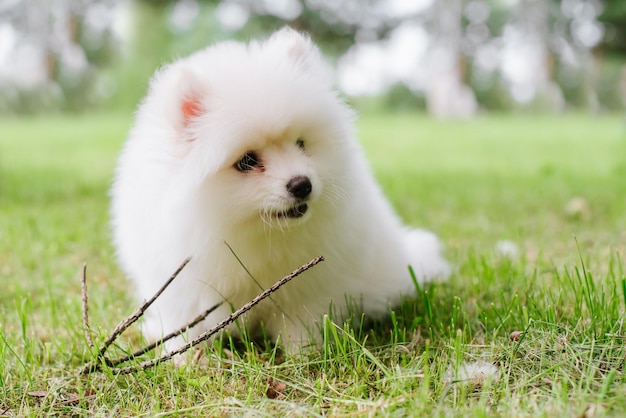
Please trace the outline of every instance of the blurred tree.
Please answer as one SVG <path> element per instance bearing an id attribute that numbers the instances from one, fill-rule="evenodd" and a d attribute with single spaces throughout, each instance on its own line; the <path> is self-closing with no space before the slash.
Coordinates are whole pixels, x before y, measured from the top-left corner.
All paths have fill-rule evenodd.
<path id="1" fill-rule="evenodd" d="M 414 59 L 418 64 L 414 71 L 429 72 L 422 83 L 408 84 L 421 97 L 441 79 L 448 99 L 441 101 L 457 107 L 459 94 L 465 97 L 466 111 L 478 101 L 490 107 L 512 102 L 502 96 L 507 92 L 520 103 L 537 97 L 542 106 L 559 109 L 562 98 L 574 103 L 611 102 L 604 78 L 608 75 L 612 83 L 619 71 L 601 69 L 598 64 L 606 61 L 604 54 L 623 57 L 626 53 L 626 2 L 619 0 L 427 0 L 419 2 L 396 0 L 50 0 L 1 0 L 0 5 L 0 111 L 15 107 L 23 111 L 57 106 L 62 109 L 77 110 L 106 101 L 111 106 L 126 108 L 134 106 L 145 92 L 150 74 L 163 63 L 223 38 L 248 39 L 261 33 L 267 33 L 286 24 L 310 34 L 328 55 L 339 57 L 364 45 L 386 47 L 399 31 L 407 26 L 423 28 L 428 44 L 427 53 Z M 121 8 L 129 21 L 125 30 L 119 31 L 120 17 L 114 14 Z M 528 51 L 533 48 L 539 58 L 529 73 Z M 3 71 L 2 52 L 9 43 L 11 54 Z M 399 81 L 397 74 L 385 81 L 388 88 Z M 2 43 L 8 33 L 14 41 Z"/>
<path id="2" fill-rule="evenodd" d="M 164 8 L 171 2 L 162 0 L 157 1 L 129 1 L 126 12 L 129 20 L 124 47 L 121 53 L 121 58 L 114 67 L 111 77 L 114 82 L 111 87 L 112 91 L 107 105 L 116 108 L 133 108 L 146 92 L 150 75 L 170 57 L 170 47 L 174 39 L 174 35 L 168 27 Z"/>
<path id="3" fill-rule="evenodd" d="M 603 38 L 602 45 L 606 50 L 622 55 L 626 55 L 626 1 L 622 0 L 605 0 L 603 4 L 604 9 L 598 19 L 606 25 L 606 36 Z"/>
<path id="4" fill-rule="evenodd" d="M 602 101 L 613 104 L 615 108 L 621 107 L 622 109 L 626 108 L 626 1 L 620 0 L 605 0 L 604 4 L 604 10 L 598 19 L 605 24 L 606 34 L 597 52 L 598 55 L 603 54 L 608 56 L 602 61 L 606 64 L 603 69 L 600 80 L 599 91 Z M 617 83 L 618 89 L 614 88 Z"/>
<path id="5" fill-rule="evenodd" d="M 338 57 L 347 51 L 364 30 L 368 32 L 367 36 L 376 39 L 386 35 L 399 20 L 385 20 L 376 16 L 376 12 L 386 0 L 347 0 L 340 3 L 326 0 L 306 1 L 295 0 L 285 2 L 281 8 L 271 1 L 233 0 L 135 0 L 130 2 L 131 28 L 123 59 L 114 71 L 117 82 L 116 94 L 108 102 L 115 107 L 133 106 L 145 93 L 147 81 L 154 70 L 167 61 L 186 54 L 217 40 L 229 38 L 244 40 L 256 35 L 273 31 L 287 24 L 296 29 L 310 33 L 329 56 Z M 233 14 L 243 16 L 243 24 L 235 29 L 229 26 L 228 19 L 233 19 Z M 220 21 L 219 16 L 228 15 Z"/>
<path id="6" fill-rule="evenodd" d="M 116 51 L 116 43 L 111 33 L 112 17 L 110 12 L 115 0 L 51 0 L 44 2 L 36 0 L 7 0 L 0 7 L 0 25 L 7 36 L 4 41 L 7 64 L 5 71 L 0 72 L 0 110 L 21 112 L 55 108 L 63 110 L 77 110 L 94 105 L 98 100 L 94 82 L 99 69 L 110 63 Z"/>

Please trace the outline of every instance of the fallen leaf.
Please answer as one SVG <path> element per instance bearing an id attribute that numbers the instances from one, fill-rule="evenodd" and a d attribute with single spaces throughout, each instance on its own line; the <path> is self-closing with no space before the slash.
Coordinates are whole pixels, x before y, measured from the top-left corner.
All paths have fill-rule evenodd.
<path id="1" fill-rule="evenodd" d="M 496 254 L 500 256 L 505 258 L 514 259 L 518 257 L 520 253 L 519 246 L 515 242 L 508 240 L 501 240 L 496 243 L 495 250 Z"/>
<path id="2" fill-rule="evenodd" d="M 577 196 L 568 201 L 564 210 L 566 215 L 570 218 L 585 221 L 589 221 L 592 217 L 592 212 L 591 207 L 589 203 L 585 197 Z"/>
<path id="3" fill-rule="evenodd" d="M 286 384 L 283 382 L 279 382 L 275 381 L 272 377 L 269 377 L 268 384 L 268 388 L 266 392 L 267 397 L 271 399 L 275 399 L 281 395 L 284 391 L 286 388 Z"/>
<path id="4" fill-rule="evenodd" d="M 31 391 L 33 392 L 28 392 L 28 395 L 32 397 L 43 398 L 47 396 L 49 392 L 45 391 Z"/>
<path id="5" fill-rule="evenodd" d="M 66 405 L 73 404 L 77 403 L 80 399 L 79 395 L 76 393 L 70 393 L 67 395 L 67 399 L 66 399 L 61 403 Z"/>
<path id="6" fill-rule="evenodd" d="M 492 363 L 484 361 L 473 361 L 471 362 L 463 362 L 456 371 L 451 365 L 445 375 L 445 380 L 449 382 L 468 382 L 475 386 L 479 386 L 489 381 L 499 381 L 500 375 L 498 368 Z"/>
<path id="7" fill-rule="evenodd" d="M 602 415 L 604 408 L 602 405 L 596 404 L 589 404 L 583 412 L 579 417 L 580 418 L 594 418 L 594 417 Z"/>

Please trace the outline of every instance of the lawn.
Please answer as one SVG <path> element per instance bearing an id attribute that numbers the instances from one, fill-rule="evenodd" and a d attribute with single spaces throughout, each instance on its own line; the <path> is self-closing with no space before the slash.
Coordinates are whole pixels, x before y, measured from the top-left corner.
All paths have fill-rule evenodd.
<path id="1" fill-rule="evenodd" d="M 294 415 L 471 416 L 574 416 L 621 415 L 626 408 L 625 343 L 626 271 L 626 124 L 619 116 L 490 116 L 464 122 L 440 122 L 414 115 L 365 114 L 358 123 L 359 134 L 375 172 L 393 204 L 407 223 L 432 229 L 441 236 L 456 270 L 448 282 L 417 289 L 416 295 L 378 321 L 355 321 L 355 325 L 325 323 L 325 345 L 291 358 L 272 348 L 259 349 L 249 343 L 234 347 L 227 337 L 213 345 L 195 366 L 177 368 L 168 363 L 145 371 L 119 377 L 110 371 L 82 377 L 76 371 L 92 357 L 81 326 L 80 272 L 84 261 L 88 266 L 90 319 L 100 343 L 117 322 L 136 308 L 131 292 L 115 262 L 108 225 L 108 192 L 116 157 L 131 121 L 129 115 L 104 114 L 0 120 L 0 416 L 57 415 Z M 137 331 L 121 339 L 116 350 L 123 351 L 141 344 Z M 488 365 L 496 374 L 467 376 L 465 369 L 474 364 Z"/>

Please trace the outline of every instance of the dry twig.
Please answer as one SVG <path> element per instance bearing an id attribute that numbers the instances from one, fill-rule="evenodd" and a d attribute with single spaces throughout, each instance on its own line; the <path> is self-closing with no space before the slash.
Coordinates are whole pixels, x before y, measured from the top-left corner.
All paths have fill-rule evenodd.
<path id="1" fill-rule="evenodd" d="M 323 256 L 319 256 L 294 271 L 280 280 L 234 312 L 225 319 L 190 342 L 189 342 L 177 349 L 167 353 L 156 359 L 146 361 L 136 366 L 132 366 L 115 369 L 118 374 L 126 374 L 152 367 L 160 363 L 168 360 L 179 354 L 183 353 L 202 342 L 207 340 L 212 336 L 233 322 L 257 304 L 277 290 L 282 286 L 300 274 L 324 260 Z"/>
<path id="2" fill-rule="evenodd" d="M 109 365 L 112 361 L 104 356 L 110 346 L 123 332 L 140 318 L 148 308 L 163 292 L 181 272 L 189 262 L 191 258 L 187 258 L 153 296 L 153 297 L 145 301 L 128 317 L 119 323 L 109 335 L 98 352 L 94 361 L 86 364 L 80 373 L 85 374 L 94 371 L 100 370 L 102 362 Z M 86 305 L 83 305 L 83 318 L 86 318 Z M 86 274 L 83 274 L 85 285 L 86 287 Z M 82 300 L 85 303 L 85 293 Z"/>
<path id="3" fill-rule="evenodd" d="M 222 303 L 215 305 L 189 323 L 159 340 L 141 349 L 130 355 L 117 359 L 112 360 L 105 357 L 105 352 L 116 339 L 122 333 L 142 316 L 147 309 L 161 294 L 178 275 L 191 259 L 186 259 L 176 271 L 165 283 L 152 298 L 146 301 L 131 315 L 119 323 L 107 338 L 99 351 L 95 360 L 86 364 L 79 374 L 87 374 L 101 370 L 101 364 L 113 367 L 144 354 L 161 345 L 166 341 L 179 335 L 196 325 L 203 320 L 212 312 L 219 307 Z M 222 321 L 193 340 L 173 351 L 169 352 L 154 360 L 145 361 L 139 365 L 112 369 L 119 374 L 126 374 L 152 367 L 186 351 L 206 340 L 230 324 L 292 279 L 324 260 L 323 256 L 319 256 L 290 273 L 237 310 Z M 86 290 L 83 296 L 83 315 L 86 319 Z M 86 282 L 84 273 L 82 281 Z"/>
<path id="4" fill-rule="evenodd" d="M 123 332 L 140 318 L 151 304 L 156 300 L 186 266 L 191 258 L 187 258 L 155 294 L 153 297 L 143 302 L 134 313 L 119 323 L 107 338 L 99 352 L 99 356 L 103 356 L 106 351 L 119 335 Z"/>
<path id="5" fill-rule="evenodd" d="M 94 349 L 94 344 L 89 327 L 88 308 L 88 296 L 86 280 L 86 272 L 87 266 L 84 262 L 83 266 L 81 282 L 82 300 L 82 312 L 83 326 L 86 339 L 89 345 L 90 349 Z"/>
<path id="6" fill-rule="evenodd" d="M 111 367 L 124 363 L 132 359 L 140 356 L 162 345 L 167 341 L 177 336 L 182 334 L 195 326 L 222 305 L 222 301 L 212 307 L 181 328 L 150 344 L 142 348 L 127 356 L 108 361 L 107 365 Z"/>

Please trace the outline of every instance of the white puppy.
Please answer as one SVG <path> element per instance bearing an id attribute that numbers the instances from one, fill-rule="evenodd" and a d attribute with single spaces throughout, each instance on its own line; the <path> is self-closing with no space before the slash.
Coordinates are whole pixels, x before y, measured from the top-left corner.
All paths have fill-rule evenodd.
<path id="1" fill-rule="evenodd" d="M 266 40 L 247 44 L 224 41 L 166 66 L 153 77 L 149 92 L 136 114 L 136 121 L 121 156 L 112 193 L 112 213 L 115 245 L 121 265 L 133 282 L 141 300 L 150 297 L 185 258 L 191 257 L 191 262 L 149 311 L 143 330 L 152 339 L 178 328 L 220 301 L 228 301 L 189 334 L 192 338 L 211 327 L 288 273 L 320 254 L 327 260 L 298 277 L 248 313 L 247 326 L 262 327 L 290 348 L 318 335 L 316 327 L 322 315 L 332 309 L 336 315 L 346 315 L 351 303 L 367 314 L 380 314 L 414 288 L 407 266 L 412 265 L 420 281 L 446 276 L 449 269 L 441 255 L 439 240 L 430 232 L 405 229 L 377 186 L 353 134 L 353 113 L 344 105 L 332 88 L 331 76 L 316 47 L 306 37 L 290 29 L 282 29 Z"/>

